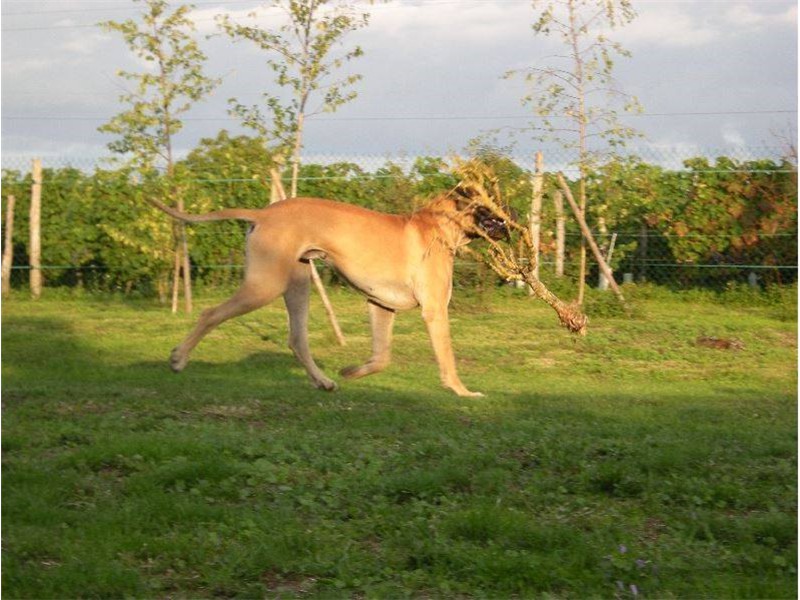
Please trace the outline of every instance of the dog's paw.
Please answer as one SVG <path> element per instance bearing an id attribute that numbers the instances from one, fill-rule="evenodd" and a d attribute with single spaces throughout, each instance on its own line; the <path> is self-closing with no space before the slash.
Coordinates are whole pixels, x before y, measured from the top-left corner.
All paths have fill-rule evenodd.
<path id="1" fill-rule="evenodd" d="M 450 389 L 455 392 L 458 396 L 463 397 L 484 397 L 484 394 L 480 392 L 474 392 L 469 390 L 464 387 L 451 387 Z"/>
<path id="2" fill-rule="evenodd" d="M 313 383 L 318 389 L 326 391 L 334 391 L 338 388 L 337 384 L 333 381 L 329 379 L 325 378 L 326 379 L 322 379 L 314 380 Z"/>
<path id="3" fill-rule="evenodd" d="M 353 365 L 341 369 L 339 372 L 340 375 L 345 378 L 352 379 L 360 377 L 362 374 L 363 367 L 360 365 Z"/>
<path id="4" fill-rule="evenodd" d="M 170 357 L 169 364 L 171 369 L 174 373 L 178 373 L 182 371 L 188 363 L 188 357 L 180 354 L 178 347 L 172 350 Z"/>

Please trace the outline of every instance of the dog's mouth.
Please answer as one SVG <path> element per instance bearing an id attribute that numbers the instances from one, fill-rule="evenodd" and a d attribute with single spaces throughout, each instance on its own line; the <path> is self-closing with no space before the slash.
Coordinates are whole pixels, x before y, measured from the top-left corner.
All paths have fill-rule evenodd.
<path id="1" fill-rule="evenodd" d="M 491 218 L 493 219 L 488 219 L 480 223 L 481 227 L 492 240 L 500 240 L 506 238 L 511 234 L 506 221 L 498 218 Z"/>
<path id="2" fill-rule="evenodd" d="M 484 207 L 478 207 L 475 212 L 475 224 L 491 239 L 496 241 L 510 238 L 510 229 L 507 222 Z M 481 237 L 476 232 L 469 237 Z"/>

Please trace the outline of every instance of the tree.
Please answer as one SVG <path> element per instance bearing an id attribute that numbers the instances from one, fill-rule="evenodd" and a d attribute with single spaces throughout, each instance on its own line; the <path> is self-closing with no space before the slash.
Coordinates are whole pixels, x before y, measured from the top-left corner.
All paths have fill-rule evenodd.
<path id="1" fill-rule="evenodd" d="M 350 87 L 362 78 L 355 73 L 336 78 L 336 74 L 346 63 L 364 54 L 359 46 L 336 53 L 346 35 L 367 25 L 368 14 L 358 12 L 344 0 L 272 0 L 269 6 L 279 8 L 285 13 L 287 21 L 274 31 L 235 23 L 227 15 L 218 19 L 221 29 L 234 40 L 247 40 L 268 53 L 267 64 L 275 75 L 275 84 L 290 91 L 288 101 L 268 92 L 262 95 L 271 115 L 266 117 L 259 106 L 246 106 L 231 98 L 232 113 L 239 116 L 244 125 L 254 130 L 266 141 L 275 144 L 278 152 L 290 158 L 292 169 L 290 196 L 296 196 L 305 122 L 308 117 L 321 112 L 334 112 L 342 105 L 354 99 L 357 94 Z"/>
<path id="2" fill-rule="evenodd" d="M 531 107 L 541 120 L 541 125 L 532 127 L 538 139 L 556 141 L 564 148 L 577 152 L 579 208 L 585 215 L 587 205 L 585 180 L 597 157 L 610 147 L 615 148 L 637 134 L 634 130 L 621 124 L 618 118 L 620 103 L 623 110 L 636 110 L 640 107 L 636 98 L 623 93 L 617 88 L 613 76 L 614 56 L 631 56 L 624 48 L 607 37 L 607 30 L 629 23 L 636 15 L 630 0 L 533 0 L 534 10 L 540 11 L 532 27 L 536 35 L 555 36 L 567 50 L 567 54 L 553 57 L 551 64 L 507 72 L 506 77 L 523 75 L 531 90 L 522 99 L 523 105 Z M 586 245 L 581 241 L 578 304 L 583 302 L 586 268 Z M 606 233 L 603 213 L 597 216 L 600 233 Z"/>
<path id="3" fill-rule="evenodd" d="M 104 29 L 121 33 L 130 50 L 140 59 L 153 66 L 142 72 L 118 71 L 119 76 L 134 83 L 134 89 L 120 97 L 121 102 L 130 105 L 127 109 L 115 116 L 98 130 L 120 137 L 107 145 L 114 153 L 129 155 L 129 161 L 143 176 L 160 167 L 166 170 L 166 193 L 176 196 L 177 209 L 184 210 L 184 201 L 176 178 L 173 139 L 183 126 L 179 117 L 210 92 L 218 82 L 205 76 L 201 70 L 206 57 L 192 36 L 194 25 L 189 17 L 190 5 L 183 5 L 170 12 L 168 0 L 136 0 L 145 3 L 140 22 L 130 19 L 122 22 L 108 21 L 100 24 Z M 186 312 L 192 311 L 191 276 L 187 239 L 183 223 L 173 227 L 175 254 L 172 299 L 172 312 L 177 312 L 179 283 L 181 268 L 183 272 L 185 305 Z"/>

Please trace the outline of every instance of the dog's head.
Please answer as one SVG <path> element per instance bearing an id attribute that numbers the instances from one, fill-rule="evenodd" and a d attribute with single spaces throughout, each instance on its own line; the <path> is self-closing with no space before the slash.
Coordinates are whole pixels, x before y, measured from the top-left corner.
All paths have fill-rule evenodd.
<path id="1" fill-rule="evenodd" d="M 480 230 L 486 234 L 490 239 L 495 240 L 510 239 L 510 231 L 508 223 L 502 218 L 487 207 L 480 205 L 474 206 L 474 199 L 475 195 L 472 190 L 458 186 L 455 191 L 459 196 L 464 209 L 468 210 L 475 228 Z M 506 212 L 511 219 L 516 220 L 517 216 L 515 210 L 510 207 L 504 207 Z M 466 231 L 467 238 L 474 239 L 481 237 L 478 231 Z"/>
<path id="2" fill-rule="evenodd" d="M 510 230 L 507 221 L 503 219 L 484 206 L 477 206 L 473 213 L 473 218 L 475 222 L 475 226 L 483 231 L 491 239 L 496 241 L 510 238 Z M 514 209 L 506 209 L 512 219 L 516 218 Z M 480 237 L 476 232 L 467 232 L 468 237 L 473 238 Z"/>

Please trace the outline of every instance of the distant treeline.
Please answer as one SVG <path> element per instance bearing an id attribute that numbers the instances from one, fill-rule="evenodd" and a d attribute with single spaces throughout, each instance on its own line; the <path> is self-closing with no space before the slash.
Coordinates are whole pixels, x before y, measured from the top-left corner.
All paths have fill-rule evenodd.
<path id="1" fill-rule="evenodd" d="M 595 168 L 587 182 L 590 226 L 604 220 L 608 233 L 619 233 L 611 265 L 619 272 L 631 272 L 636 278 L 682 286 L 706 285 L 716 287 L 748 275 L 741 265 L 753 266 L 763 283 L 786 283 L 796 280 L 796 269 L 783 267 L 797 266 L 797 170 L 791 160 L 737 160 L 721 157 L 712 162 L 705 158 L 687 158 L 681 171 L 670 170 L 632 158 L 612 160 Z M 172 221 L 144 202 L 150 196 L 172 204 L 176 194 L 182 194 L 190 213 L 229 207 L 263 207 L 269 202 L 271 157 L 256 139 L 221 132 L 215 139 L 205 139 L 177 166 L 175 180 L 169 181 L 158 172 L 143 175 L 127 169 L 97 169 L 91 173 L 74 168 L 44 169 L 42 200 L 42 262 L 47 285 L 82 285 L 94 288 L 166 296 L 172 264 Z M 352 162 L 304 165 L 300 171 L 299 195 L 326 197 L 387 212 L 407 213 L 422 205 L 426 199 L 453 187 L 456 182 L 442 157 L 418 157 L 411 166 L 387 162 L 373 171 Z M 229 284 L 239 279 L 243 257 L 243 225 L 235 221 L 189 227 L 189 247 L 196 281 L 204 285 Z M 14 234 L 14 265 L 27 266 L 28 214 L 31 174 L 4 169 L 2 184 L 3 204 L 11 193 L 17 198 Z M 532 171 L 499 154 L 487 153 L 483 158 L 495 167 L 505 199 L 522 215 L 529 213 Z M 552 198 L 555 186 L 547 176 L 542 221 L 542 263 L 552 262 L 555 245 L 555 217 Z M 580 242 L 578 225 L 567 215 L 566 276 L 577 276 L 570 269 Z M 26 274 L 18 269 L 12 281 L 19 285 Z M 464 277 L 459 283 L 469 285 L 475 278 Z"/>

